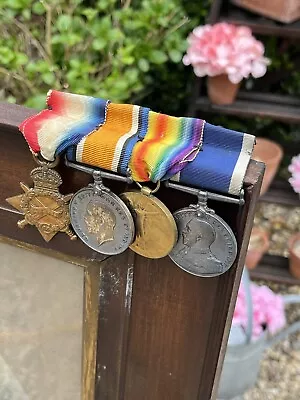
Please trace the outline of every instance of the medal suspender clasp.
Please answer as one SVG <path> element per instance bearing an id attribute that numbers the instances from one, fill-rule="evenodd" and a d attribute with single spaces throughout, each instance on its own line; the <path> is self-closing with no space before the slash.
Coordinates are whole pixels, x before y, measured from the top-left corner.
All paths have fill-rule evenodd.
<path id="1" fill-rule="evenodd" d="M 206 198 L 206 200 L 210 199 L 211 200 L 220 201 L 228 203 L 237 204 L 241 206 L 245 204 L 244 197 L 244 191 L 242 190 L 239 198 L 232 197 L 215 193 L 214 193 L 207 191 L 203 191 L 199 189 L 182 185 L 178 184 L 169 181 L 165 181 L 165 185 L 169 188 L 181 191 L 197 196 L 199 200 Z M 205 196 L 204 195 L 205 192 Z"/>

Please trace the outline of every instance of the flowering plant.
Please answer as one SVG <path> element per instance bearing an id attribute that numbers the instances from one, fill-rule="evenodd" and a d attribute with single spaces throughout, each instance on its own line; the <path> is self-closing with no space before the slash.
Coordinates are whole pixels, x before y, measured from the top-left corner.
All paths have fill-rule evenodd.
<path id="1" fill-rule="evenodd" d="M 255 78 L 261 77 L 265 74 L 270 61 L 268 58 L 264 57 L 264 47 L 262 43 L 254 38 L 250 29 L 243 26 L 238 27 L 234 25 L 222 22 L 214 25 L 207 25 L 196 27 L 188 38 L 188 47 L 187 52 L 183 59 L 184 64 L 193 66 L 195 75 L 202 77 L 206 75 L 211 76 L 226 74 L 232 83 L 239 83 L 243 78 L 247 78 L 251 75 Z"/>
<path id="2" fill-rule="evenodd" d="M 283 297 L 274 293 L 272 290 L 265 286 L 259 286 L 251 282 L 250 288 L 253 311 L 252 332 L 252 339 L 257 340 L 266 329 L 272 334 L 274 334 L 284 326 L 286 322 Z M 232 324 L 235 325 L 240 325 L 245 331 L 247 328 L 248 322 L 246 293 L 243 284 L 241 284 L 238 293 Z"/>
<path id="3" fill-rule="evenodd" d="M 288 168 L 289 172 L 291 172 L 292 175 L 290 179 L 289 178 L 289 182 L 293 188 L 295 192 L 300 194 L 300 154 L 297 156 L 292 158 L 292 161 Z"/>

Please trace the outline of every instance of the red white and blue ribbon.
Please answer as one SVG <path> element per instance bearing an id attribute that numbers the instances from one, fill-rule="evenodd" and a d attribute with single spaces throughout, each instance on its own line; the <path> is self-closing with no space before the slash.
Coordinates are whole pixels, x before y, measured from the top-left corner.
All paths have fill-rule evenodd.
<path id="1" fill-rule="evenodd" d="M 59 154 L 66 153 L 69 160 L 83 163 L 126 175 L 130 169 L 134 180 L 142 182 L 170 179 L 187 185 L 217 192 L 239 195 L 255 141 L 254 136 L 212 125 L 200 119 L 192 118 L 177 118 L 153 112 L 147 108 L 132 105 L 114 104 L 106 100 L 55 91 L 51 91 L 47 98 L 48 109 L 26 120 L 19 126 L 33 153 L 41 153 L 45 159 L 51 161 Z"/>

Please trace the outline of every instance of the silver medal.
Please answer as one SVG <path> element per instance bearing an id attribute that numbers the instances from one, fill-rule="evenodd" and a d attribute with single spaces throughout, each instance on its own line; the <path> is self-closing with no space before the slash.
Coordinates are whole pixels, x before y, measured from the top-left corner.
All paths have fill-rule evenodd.
<path id="1" fill-rule="evenodd" d="M 132 216 L 124 202 L 117 196 L 104 186 L 99 172 L 93 172 L 95 182 L 87 187 L 80 190 L 74 195 L 70 203 L 70 219 L 74 230 L 79 238 L 88 246 L 94 250 L 103 254 L 112 255 L 121 253 L 127 249 L 134 239 L 134 222 Z"/>
<path id="2" fill-rule="evenodd" d="M 207 198 L 202 196 L 197 204 L 179 210 L 174 213 L 174 217 L 177 224 L 179 235 L 178 241 L 170 254 L 172 261 L 185 271 L 191 274 L 202 277 L 212 277 L 220 275 L 226 272 L 232 265 L 236 257 L 237 251 L 237 244 L 236 239 L 231 229 L 227 223 L 211 209 L 206 206 Z"/>

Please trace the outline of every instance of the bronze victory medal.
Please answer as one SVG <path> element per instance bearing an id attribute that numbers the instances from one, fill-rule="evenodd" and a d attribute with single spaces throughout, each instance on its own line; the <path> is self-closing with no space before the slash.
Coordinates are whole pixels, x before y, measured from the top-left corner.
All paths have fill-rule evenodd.
<path id="1" fill-rule="evenodd" d="M 44 166 L 35 168 L 30 174 L 35 186 L 32 189 L 23 183 L 19 183 L 24 192 L 23 194 L 8 198 L 6 201 L 24 214 L 24 219 L 18 221 L 18 227 L 23 228 L 28 224 L 36 226 L 36 227 L 47 242 L 51 240 L 58 232 L 65 232 L 72 240 L 77 238 L 69 227 L 70 222 L 68 203 L 73 194 L 66 195 L 62 195 L 58 189 L 62 182 L 60 175 L 55 171 Z"/>
<path id="2" fill-rule="evenodd" d="M 148 194 L 145 194 L 140 191 L 133 191 L 122 193 L 120 196 L 128 207 L 132 214 L 135 222 L 136 230 L 136 237 L 130 248 L 138 254 L 148 258 L 161 258 L 169 254 L 176 242 L 177 238 L 177 229 L 175 221 L 172 215 L 165 205 L 158 199 L 151 195 L 150 189 Z"/>

